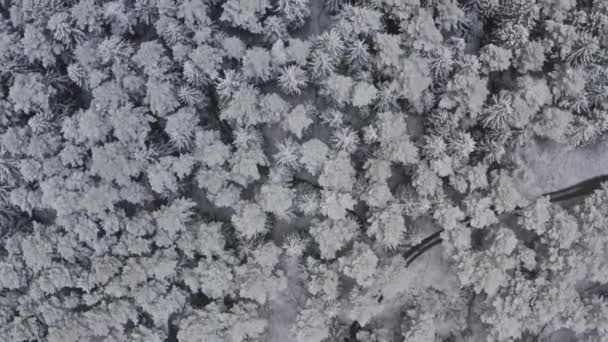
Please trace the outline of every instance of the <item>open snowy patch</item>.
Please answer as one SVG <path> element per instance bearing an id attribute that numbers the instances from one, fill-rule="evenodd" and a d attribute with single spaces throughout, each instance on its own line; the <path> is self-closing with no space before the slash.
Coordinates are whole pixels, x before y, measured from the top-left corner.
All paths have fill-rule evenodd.
<path id="1" fill-rule="evenodd" d="M 517 173 L 518 184 L 522 193 L 531 198 L 550 192 L 568 187 L 585 180 L 603 175 L 608 174 L 608 141 L 602 141 L 595 144 L 579 148 L 574 148 L 569 145 L 548 141 L 535 141 L 529 143 L 517 152 L 522 164 Z"/>

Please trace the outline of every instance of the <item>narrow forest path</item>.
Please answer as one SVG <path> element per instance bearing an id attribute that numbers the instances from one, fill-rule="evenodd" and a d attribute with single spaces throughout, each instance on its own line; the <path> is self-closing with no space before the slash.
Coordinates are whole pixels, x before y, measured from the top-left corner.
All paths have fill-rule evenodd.
<path id="1" fill-rule="evenodd" d="M 307 294 L 303 284 L 303 275 L 300 265 L 303 260 L 283 255 L 280 262 L 280 268 L 285 274 L 287 278 L 287 289 L 271 296 L 269 302 L 270 308 L 268 342 L 295 342 L 290 330 L 296 320 L 298 315 L 306 301 Z M 324 0 L 310 0 L 311 14 L 308 21 L 300 31 L 293 36 L 303 40 L 310 40 L 322 33 L 329 25 L 329 18 L 324 8 Z M 300 225 L 280 220 L 276 220 L 272 228 L 272 238 L 278 246 L 282 245 L 286 236 L 297 231 Z M 264 132 L 264 138 L 269 142 L 275 142 L 287 135 L 278 128 L 276 130 Z M 313 100 L 314 105 L 318 105 L 313 89 L 307 89 L 302 94 L 300 100 Z"/>

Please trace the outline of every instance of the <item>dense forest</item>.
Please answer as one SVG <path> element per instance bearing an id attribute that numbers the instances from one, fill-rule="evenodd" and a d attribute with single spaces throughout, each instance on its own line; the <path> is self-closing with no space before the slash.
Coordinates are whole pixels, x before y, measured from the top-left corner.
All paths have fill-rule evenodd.
<path id="1" fill-rule="evenodd" d="M 607 341 L 608 335 L 608 216 L 607 155 L 585 159 L 598 168 L 592 172 L 574 161 L 567 178 L 559 159 L 600 145 L 608 128 L 608 0 L 0 0 L 0 342 L 464 342 Z M 541 146 L 560 146 L 532 163 Z"/>

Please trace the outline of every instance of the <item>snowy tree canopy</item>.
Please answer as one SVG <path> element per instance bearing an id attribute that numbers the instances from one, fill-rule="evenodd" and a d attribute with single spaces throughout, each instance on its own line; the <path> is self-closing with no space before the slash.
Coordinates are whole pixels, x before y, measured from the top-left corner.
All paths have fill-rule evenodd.
<path id="1" fill-rule="evenodd" d="M 0 342 L 253 342 L 608 341 L 608 232 L 608 194 L 605 142 L 608 124 L 608 2 L 600 0 L 2 0 L 0 12 Z"/>

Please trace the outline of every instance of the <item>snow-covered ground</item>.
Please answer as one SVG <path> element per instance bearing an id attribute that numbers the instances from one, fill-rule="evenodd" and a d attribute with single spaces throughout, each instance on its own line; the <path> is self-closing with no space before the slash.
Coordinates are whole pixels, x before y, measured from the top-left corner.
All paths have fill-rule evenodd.
<path id="1" fill-rule="evenodd" d="M 574 149 L 569 146 L 548 141 L 535 141 L 529 143 L 517 152 L 523 164 L 517 172 L 517 179 L 519 183 L 520 191 L 530 198 L 536 197 L 543 194 L 565 188 L 585 180 L 602 175 L 608 174 L 608 139 L 592 145 Z"/>
<path id="2" fill-rule="evenodd" d="M 275 294 L 270 300 L 269 332 L 268 337 L 268 342 L 288 342 L 295 341 L 290 332 L 290 328 L 293 324 L 299 311 L 306 301 L 306 292 L 301 282 L 302 276 L 300 268 L 298 266 L 298 259 L 284 256 L 281 262 L 282 269 L 286 272 L 287 282 L 287 289 Z"/>

